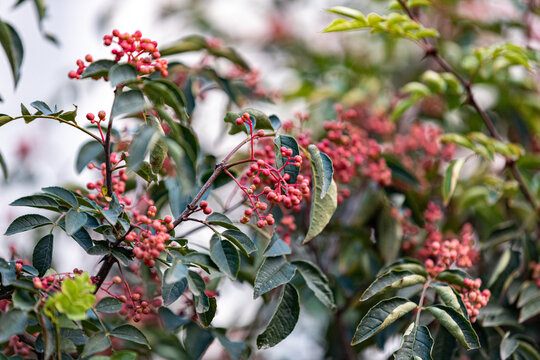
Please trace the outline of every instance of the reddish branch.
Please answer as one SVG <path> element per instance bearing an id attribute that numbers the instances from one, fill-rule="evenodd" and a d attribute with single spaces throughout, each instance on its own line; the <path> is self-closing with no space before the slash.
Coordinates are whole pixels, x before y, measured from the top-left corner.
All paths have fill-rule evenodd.
<path id="1" fill-rule="evenodd" d="M 472 106 L 482 119 L 492 137 L 499 141 L 504 142 L 504 140 L 497 130 L 493 122 L 486 112 L 478 103 L 472 91 L 471 81 L 466 79 L 462 76 L 447 62 L 440 56 L 438 48 L 431 44 L 425 38 L 423 41 L 418 43 L 425 52 L 426 57 L 430 57 L 444 70 L 454 75 L 464 88 L 467 96 L 467 103 Z M 506 158 L 506 163 L 505 167 L 510 169 L 510 171 L 515 179 L 518 183 L 520 189 L 526 200 L 537 213 L 540 214 L 540 210 L 537 205 L 536 201 L 528 187 L 514 160 L 510 158 Z M 410 18 L 414 21 L 419 22 L 414 15 L 404 0 L 398 0 L 401 6 Z"/>

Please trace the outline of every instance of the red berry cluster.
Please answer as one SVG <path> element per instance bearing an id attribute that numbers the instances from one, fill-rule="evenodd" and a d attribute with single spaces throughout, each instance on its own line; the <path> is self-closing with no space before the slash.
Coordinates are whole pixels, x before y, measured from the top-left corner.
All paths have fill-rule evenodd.
<path id="1" fill-rule="evenodd" d="M 465 224 L 459 237 L 453 237 L 447 240 L 442 240 L 442 235 L 433 224 L 427 224 L 426 227 L 428 234 L 424 242 L 424 248 L 418 253 L 422 257 L 427 257 L 425 264 L 428 272 L 433 276 L 437 276 L 440 272 L 448 269 L 454 264 L 460 267 L 466 268 L 471 267 L 476 256 L 476 250 L 473 249 L 474 239 L 474 235 L 470 224 Z"/>
<path id="2" fill-rule="evenodd" d="M 468 313 L 471 322 L 475 322 L 479 313 L 479 310 L 487 305 L 491 295 L 491 293 L 489 289 L 480 290 L 482 283 L 481 279 L 478 278 L 474 280 L 467 278 L 464 281 L 464 286 L 461 290 L 460 296 L 462 297 L 463 301 Z"/>
<path id="3" fill-rule="evenodd" d="M 336 121 L 329 121 L 324 124 L 324 128 L 327 132 L 325 137 L 317 146 L 319 150 L 325 153 L 333 160 L 334 170 L 334 177 L 337 182 L 341 184 L 347 184 L 360 175 L 364 175 L 382 186 L 388 186 L 391 182 L 391 171 L 387 166 L 385 161 L 381 156 L 382 149 L 375 139 L 369 138 L 368 132 L 344 120 L 350 119 L 356 116 L 356 112 L 350 110 L 343 113 L 341 106 L 336 106 L 338 116 Z M 344 197 L 348 196 L 348 192 L 341 191 L 337 202 L 342 202 Z"/>
<path id="4" fill-rule="evenodd" d="M 110 51 L 115 57 L 114 61 L 119 62 L 126 56 L 127 63 L 133 64 L 141 75 L 147 75 L 159 71 L 164 78 L 168 75 L 167 64 L 167 60 L 162 59 L 157 47 L 157 42 L 143 37 L 141 32 L 137 30 L 133 34 L 125 33 L 121 33 L 116 29 L 112 31 L 112 35 L 105 35 L 103 39 L 104 45 L 109 46 L 114 43 L 118 44 L 119 48 Z M 79 79 L 87 66 L 80 58 L 77 62 L 78 69 L 75 71 L 70 71 L 68 75 L 70 78 Z M 86 55 L 85 60 L 89 63 L 93 62 L 92 55 Z"/>
<path id="5" fill-rule="evenodd" d="M 244 211 L 244 215 L 240 222 L 245 224 L 249 222 L 254 215 L 258 219 L 256 225 L 261 228 L 267 225 L 275 225 L 275 219 L 269 211 L 264 215 L 263 213 L 273 206 L 280 206 L 286 213 L 292 211 L 300 211 L 301 203 L 304 198 L 310 199 L 310 180 L 302 175 L 298 175 L 295 183 L 289 183 L 292 177 L 287 173 L 282 174 L 288 166 L 301 167 L 303 160 L 302 155 L 293 155 L 293 150 L 286 147 L 280 147 L 283 163 L 279 168 L 275 168 L 274 151 L 270 145 L 266 145 L 261 149 L 254 150 L 254 141 L 266 135 L 262 129 L 253 135 L 253 124 L 249 114 L 245 113 L 235 121 L 239 125 L 247 124 L 250 129 L 251 157 L 247 162 L 252 162 L 239 182 L 230 172 L 226 171 L 233 179 L 244 193 L 251 206 Z"/>
<path id="6" fill-rule="evenodd" d="M 393 143 L 386 147 L 385 151 L 393 154 L 398 157 L 404 166 L 412 171 L 423 187 L 427 187 L 430 183 L 426 178 L 426 174 L 431 170 L 436 170 L 441 161 L 448 161 L 452 159 L 456 147 L 453 143 L 445 144 L 441 144 L 440 140 L 443 130 L 438 125 L 430 124 L 417 123 L 412 125 L 408 132 L 404 134 L 396 134 Z"/>
<path id="7" fill-rule="evenodd" d="M 4 351 L 6 355 L 16 357 L 20 356 L 23 357 L 28 356 L 30 353 L 30 348 L 28 345 L 21 341 L 17 335 L 14 335 L 10 337 L 9 341 L 8 346 Z"/>
<path id="8" fill-rule="evenodd" d="M 155 260 L 166 247 L 166 243 L 170 238 L 168 231 L 174 228 L 172 216 L 165 216 L 164 220 L 154 219 L 157 210 L 155 206 L 151 205 L 145 214 L 141 214 L 138 210 L 133 210 L 132 215 L 132 225 L 138 230 L 129 232 L 125 237 L 125 242 L 133 245 L 133 253 L 137 259 L 142 260 L 149 267 L 155 267 Z M 153 204 L 152 200 L 147 202 Z"/>
<path id="9" fill-rule="evenodd" d="M 537 287 L 540 287 L 540 263 L 536 263 L 535 261 L 531 261 L 529 265 L 532 271 L 531 277 L 536 283 Z"/>
<path id="10" fill-rule="evenodd" d="M 131 198 L 124 196 L 126 189 L 126 182 L 128 179 L 125 168 L 121 168 L 118 172 L 112 171 L 112 188 L 118 199 L 121 204 L 128 206 L 132 204 Z M 104 201 L 106 190 L 104 188 L 106 180 L 106 167 L 105 163 L 102 163 L 99 168 L 101 172 L 101 178 L 93 182 L 89 182 L 86 186 L 88 190 L 95 190 L 96 192 L 87 195 L 88 199 L 92 200 L 103 206 L 107 205 L 107 201 Z M 110 158 L 111 165 L 113 168 L 123 161 L 117 153 L 111 153 Z M 99 169 L 92 162 L 86 167 L 89 169 Z"/>

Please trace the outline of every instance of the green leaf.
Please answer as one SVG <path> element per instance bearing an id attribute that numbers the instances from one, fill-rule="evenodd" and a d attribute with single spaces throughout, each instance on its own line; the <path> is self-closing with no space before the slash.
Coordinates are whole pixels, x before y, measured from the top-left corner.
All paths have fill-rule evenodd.
<path id="1" fill-rule="evenodd" d="M 471 278 L 471 276 L 464 271 L 463 270 L 455 269 L 448 269 L 450 270 L 445 270 L 441 272 L 437 275 L 435 279 L 444 282 L 462 287 L 464 286 L 464 279 L 467 278 Z"/>
<path id="2" fill-rule="evenodd" d="M 38 271 L 41 278 L 45 273 L 51 266 L 52 262 L 53 246 L 53 234 L 48 234 L 39 240 L 33 251 L 32 262 L 33 265 Z"/>
<path id="3" fill-rule="evenodd" d="M 501 360 L 505 360 L 511 356 L 517 349 L 519 344 L 517 339 L 513 337 L 510 337 L 510 333 L 508 332 L 507 332 L 502 340 L 500 344 L 500 354 Z"/>
<path id="4" fill-rule="evenodd" d="M 56 197 L 72 207 L 73 207 L 77 208 L 79 205 L 76 197 L 73 192 L 70 191 L 64 188 L 56 186 L 52 186 L 54 187 L 47 187 L 40 189 L 43 191 Z"/>
<path id="5" fill-rule="evenodd" d="M 324 198 L 330 187 L 333 179 L 333 167 L 332 160 L 326 154 L 319 151 L 315 145 L 312 144 L 308 146 L 308 152 L 309 152 L 314 171 L 314 176 L 316 176 L 318 181 L 316 182 L 321 184 L 321 188 L 320 199 Z"/>
<path id="6" fill-rule="evenodd" d="M 105 297 L 100 300 L 99 301 L 95 306 L 96 311 L 102 312 L 105 313 L 115 313 L 119 312 L 122 308 L 123 307 L 123 303 L 119 300 L 113 297 Z"/>
<path id="7" fill-rule="evenodd" d="M 218 212 L 213 212 L 213 213 L 209 215 L 206 219 L 207 222 L 211 225 L 217 225 L 225 228 L 231 230 L 239 230 L 226 215 L 222 214 Z"/>
<path id="8" fill-rule="evenodd" d="M 143 333 L 134 326 L 128 324 L 124 324 L 114 329 L 110 332 L 110 335 L 120 339 L 127 340 L 140 344 L 145 345 L 150 348 L 148 341 Z"/>
<path id="9" fill-rule="evenodd" d="M 540 298 L 535 298 L 534 300 L 530 301 L 523 306 L 520 311 L 519 318 L 519 323 L 522 323 L 532 318 L 540 313 Z"/>
<path id="10" fill-rule="evenodd" d="M 285 135 L 276 135 L 274 139 L 275 149 L 275 158 L 276 168 L 282 168 L 288 158 L 281 156 L 281 146 L 292 150 L 292 157 L 299 155 L 299 147 L 296 139 L 291 136 Z M 300 170 L 300 168 L 292 164 L 287 164 L 282 171 L 282 175 L 289 174 L 290 178 L 287 182 L 290 184 L 296 183 Z M 315 164 L 312 159 L 312 172 Z M 321 188 L 321 194 L 322 192 L 322 186 Z M 316 174 L 315 170 L 313 173 Z"/>
<path id="11" fill-rule="evenodd" d="M 385 205 L 377 219 L 376 238 L 377 245 L 382 256 L 385 260 L 387 264 L 393 262 L 396 258 L 401 247 L 402 235 L 403 232 L 401 224 L 391 215 L 391 208 Z"/>
<path id="12" fill-rule="evenodd" d="M 439 360 L 452 360 L 454 357 L 454 353 L 458 347 L 455 338 L 443 327 L 439 325 L 435 339 L 434 346 L 432 351 L 432 355 L 434 359 Z"/>
<path id="13" fill-rule="evenodd" d="M 519 269 L 521 263 L 520 258 L 520 252 L 507 248 L 499 259 L 499 260 L 491 276 L 487 286 L 489 287 L 493 295 L 491 296 L 496 296 L 508 286 L 510 282 L 513 278 L 513 274 Z"/>
<path id="14" fill-rule="evenodd" d="M 404 298 L 394 297 L 389 299 L 381 301 L 370 309 L 360 322 L 357 328 L 350 345 L 356 345 L 366 340 L 383 329 L 414 309 L 417 308 L 418 305 Z"/>
<path id="15" fill-rule="evenodd" d="M 139 129 L 130 145 L 129 150 L 128 164 L 130 168 L 134 171 L 138 170 L 142 164 L 147 153 L 154 143 L 154 139 L 159 135 L 157 130 L 151 126 L 144 126 Z"/>
<path id="16" fill-rule="evenodd" d="M 10 65 L 15 87 L 16 87 L 20 78 L 20 71 L 23 59 L 24 53 L 23 46 L 20 38 L 18 34 L 15 30 L 11 25 L 0 20 L 0 42 L 8 59 Z"/>
<path id="17" fill-rule="evenodd" d="M 65 219 L 65 230 L 68 235 L 72 235 L 78 231 L 87 221 L 87 216 L 85 213 L 77 211 L 76 209 L 70 209 L 67 213 Z"/>
<path id="18" fill-rule="evenodd" d="M 110 347 L 112 342 L 105 332 L 98 332 L 90 337 L 84 347 L 83 354 L 88 356 L 102 351 Z"/>
<path id="19" fill-rule="evenodd" d="M 34 195 L 22 197 L 12 202 L 9 206 L 25 206 L 29 207 L 40 208 L 55 211 L 59 211 L 59 204 L 51 197 L 46 195 L 40 194 L 36 194 L 38 195 Z"/>
<path id="20" fill-rule="evenodd" d="M 104 156 L 104 148 L 102 144 L 94 140 L 84 143 L 80 149 L 77 156 L 76 163 L 76 169 L 78 173 L 82 172 L 85 168 L 91 161 L 99 159 Z"/>
<path id="21" fill-rule="evenodd" d="M 255 298 L 281 285 L 289 282 L 294 276 L 296 269 L 296 267 L 287 262 L 282 256 L 278 257 L 266 257 L 257 272 L 256 278 L 254 284 L 254 298 Z"/>
<path id="22" fill-rule="evenodd" d="M 164 305 L 167 306 L 171 304 L 179 298 L 185 291 L 187 289 L 188 283 L 187 279 L 183 279 L 173 284 L 167 284 L 163 282 L 162 289 L 162 296 Z"/>
<path id="23" fill-rule="evenodd" d="M 454 309 L 448 306 L 437 304 L 426 307 L 425 309 L 431 313 L 440 323 L 443 326 L 467 349 L 476 349 L 480 347 L 479 339 L 470 322 L 460 313 Z"/>
<path id="24" fill-rule="evenodd" d="M 441 189 L 442 189 L 443 202 L 446 207 L 448 205 L 456 187 L 460 172 L 467 158 L 460 158 L 451 162 L 446 170 Z"/>
<path id="25" fill-rule="evenodd" d="M 50 108 L 45 102 L 41 101 L 35 101 L 30 104 L 30 105 L 45 115 L 51 115 L 53 112 Z"/>
<path id="26" fill-rule="evenodd" d="M 145 103 L 142 91 L 140 90 L 131 90 L 126 92 L 116 93 L 112 108 L 110 117 L 111 119 L 119 117 L 119 116 L 135 114 L 144 111 L 145 107 Z"/>
<path id="27" fill-rule="evenodd" d="M 8 341 L 11 336 L 23 333 L 26 327 L 28 319 L 27 313 L 20 310 L 12 310 L 0 316 L 0 324 L 3 324 L 0 328 L 0 343 Z"/>
<path id="28" fill-rule="evenodd" d="M 391 270 L 376 278 L 361 296 L 360 301 L 364 301 L 389 289 L 399 289 L 418 284 L 422 284 L 426 282 L 426 277 L 414 273 L 406 270 Z"/>
<path id="29" fill-rule="evenodd" d="M 298 320 L 300 309 L 299 296 L 297 290 L 291 284 L 284 284 L 276 310 L 264 332 L 257 336 L 257 345 L 258 349 L 266 349 L 274 346 L 287 337 L 293 330 Z"/>
<path id="30" fill-rule="evenodd" d="M 82 228 L 71 236 L 85 251 L 87 251 L 92 247 L 93 243 L 91 238 L 87 230 L 83 228 Z"/>
<path id="31" fill-rule="evenodd" d="M 179 260 L 175 259 L 172 265 L 165 273 L 163 277 L 163 281 L 167 284 L 171 284 L 182 280 L 186 278 L 188 274 L 188 269 L 186 265 Z"/>
<path id="32" fill-rule="evenodd" d="M 208 297 L 208 310 L 207 310 L 203 312 L 198 312 L 197 314 L 199 319 L 202 324 L 206 327 L 210 326 L 211 323 L 216 313 L 217 305 L 217 301 L 215 297 Z"/>
<path id="33" fill-rule="evenodd" d="M 138 356 L 136 352 L 132 351 L 124 350 L 113 353 L 112 356 L 111 355 L 110 360 L 136 360 Z"/>
<path id="34" fill-rule="evenodd" d="M 176 314 L 168 308 L 163 306 L 159 308 L 158 313 L 160 317 L 164 327 L 167 332 L 174 332 L 181 327 L 190 322 L 189 318 L 182 317 Z"/>
<path id="35" fill-rule="evenodd" d="M 341 6 L 337 6 L 329 9 L 326 11 L 333 13 L 347 17 L 357 20 L 364 21 L 367 23 L 365 16 L 361 11 L 347 7 Z"/>
<path id="36" fill-rule="evenodd" d="M 223 236 L 235 244 L 243 253 L 247 255 L 252 253 L 256 251 L 257 247 L 251 238 L 240 230 L 236 230 L 227 230 L 221 234 Z"/>
<path id="37" fill-rule="evenodd" d="M 239 253 L 231 242 L 227 240 L 222 240 L 218 235 L 214 234 L 210 241 L 210 256 L 212 260 L 216 263 L 220 270 L 227 274 L 230 278 L 235 279 L 239 271 L 240 263 Z"/>
<path id="38" fill-rule="evenodd" d="M 335 19 L 325 28 L 324 28 L 322 32 L 340 32 L 344 31 L 355 30 L 367 27 L 366 21 L 358 20 Z"/>
<path id="39" fill-rule="evenodd" d="M 216 329 L 213 333 L 223 347 L 231 358 L 231 359 L 236 360 L 240 360 L 245 353 L 247 349 L 246 343 L 243 341 L 232 341 L 223 334 Z"/>
<path id="40" fill-rule="evenodd" d="M 99 60 L 90 64 L 83 72 L 81 77 L 84 78 L 92 77 L 93 78 L 103 77 L 107 77 L 111 68 L 117 64 L 115 61 L 109 60 Z"/>
<path id="41" fill-rule="evenodd" d="M 333 292 L 329 285 L 328 279 L 324 273 L 314 264 L 310 262 L 301 260 L 291 262 L 296 268 L 305 281 L 307 286 L 312 290 L 314 294 L 319 300 L 324 305 L 331 310 L 335 310 L 336 308 Z"/>
<path id="42" fill-rule="evenodd" d="M 133 65 L 126 63 L 121 64 L 119 63 L 110 68 L 108 75 L 108 77 L 112 87 L 116 87 L 121 84 L 126 84 L 132 81 L 136 81 L 138 76 L 137 71 Z"/>
<path id="43" fill-rule="evenodd" d="M 401 346 L 393 355 L 395 360 L 432 360 L 431 352 L 433 347 L 433 339 L 430 334 L 429 329 L 425 326 L 415 326 L 415 323 L 412 323 L 403 335 Z"/>
<path id="44" fill-rule="evenodd" d="M 74 104 L 75 109 L 71 111 L 64 112 L 58 115 L 58 117 L 62 119 L 67 121 L 76 122 L 77 111 L 78 107 L 75 105 Z"/>
<path id="45" fill-rule="evenodd" d="M 283 241 L 277 233 L 278 232 L 274 231 L 270 240 L 263 254 L 264 257 L 271 257 L 291 254 L 291 249 L 288 244 Z"/>
<path id="46" fill-rule="evenodd" d="M 153 173 L 158 174 L 161 170 L 165 159 L 167 155 L 168 147 L 166 142 L 162 139 L 158 139 L 158 140 L 155 144 L 150 153 L 150 161 L 151 169 Z"/>
<path id="47" fill-rule="evenodd" d="M 14 120 L 15 119 L 10 116 L 2 114 L 0 114 L 0 126 L 2 126 Z"/>
<path id="48" fill-rule="evenodd" d="M 461 297 L 453 287 L 443 283 L 431 283 L 430 287 L 434 289 L 441 299 L 442 302 L 446 305 L 461 313 L 468 320 L 468 313 L 466 308 Z"/>
<path id="49" fill-rule="evenodd" d="M 319 234 L 330 221 L 337 207 L 337 187 L 333 179 L 324 197 L 320 196 L 324 193 L 323 183 L 319 178 L 321 171 L 320 167 L 321 163 L 316 159 L 311 158 L 311 167 L 313 184 L 312 199 L 309 228 L 302 244 L 306 244 Z M 323 175 L 323 179 L 328 176 Z M 322 170 L 324 171 L 324 166 Z"/>
<path id="50" fill-rule="evenodd" d="M 30 291 L 21 289 L 22 288 L 17 288 L 13 293 L 12 300 L 14 308 L 19 309 L 25 311 L 29 311 L 33 309 L 36 305 L 37 299 Z"/>
<path id="51" fill-rule="evenodd" d="M 47 218 L 41 215 L 35 214 L 28 214 L 19 217 L 14 220 L 9 226 L 4 235 L 11 235 L 22 232 L 37 228 L 46 225 L 53 223 Z"/>
<path id="52" fill-rule="evenodd" d="M 0 152 L 0 168 L 2 169 L 3 177 L 4 175 L 4 180 L 7 180 L 8 178 L 8 172 L 7 165 L 2 154 Z M 0 126 L 2 126 L 2 121 L 0 116 Z"/>

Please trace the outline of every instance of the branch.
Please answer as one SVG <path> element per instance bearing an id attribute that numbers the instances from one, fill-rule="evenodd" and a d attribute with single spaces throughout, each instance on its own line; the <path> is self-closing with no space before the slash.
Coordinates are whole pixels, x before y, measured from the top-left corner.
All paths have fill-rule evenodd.
<path id="1" fill-rule="evenodd" d="M 418 42 L 425 52 L 426 57 L 430 57 L 444 70 L 454 75 L 464 88 L 466 93 L 468 102 L 481 117 L 492 137 L 501 142 L 505 142 L 501 135 L 498 132 L 493 122 L 486 112 L 478 103 L 472 91 L 471 85 L 471 81 L 466 79 L 462 76 L 447 62 L 441 57 L 437 48 L 424 39 L 424 42 Z M 513 176 L 518 183 L 520 189 L 526 200 L 536 212 L 538 216 L 540 214 L 540 210 L 531 192 L 527 186 L 524 179 L 517 166 L 514 160 L 510 158 L 506 158 L 506 163 L 505 167 L 509 168 Z M 411 9 L 407 5 L 404 0 L 398 0 L 402 8 L 412 20 L 418 22 L 412 13 Z"/>

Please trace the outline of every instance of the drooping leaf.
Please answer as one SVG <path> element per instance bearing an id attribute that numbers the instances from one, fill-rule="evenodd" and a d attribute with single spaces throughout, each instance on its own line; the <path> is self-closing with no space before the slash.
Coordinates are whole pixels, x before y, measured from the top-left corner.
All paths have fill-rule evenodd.
<path id="1" fill-rule="evenodd" d="M 22 232 L 34 229 L 46 225 L 53 223 L 47 218 L 41 215 L 37 214 L 27 214 L 17 218 L 9 225 L 7 231 L 6 229 L 5 235 L 11 235 Z"/>
<path id="2" fill-rule="evenodd" d="M 47 195 L 42 194 L 33 195 L 22 197 L 12 202 L 9 206 L 25 206 L 50 210 L 55 211 L 59 211 L 59 204 L 51 197 Z"/>
<path id="3" fill-rule="evenodd" d="M 270 240 L 264 252 L 263 251 L 263 256 L 267 257 L 271 257 L 291 254 L 291 249 L 287 243 L 280 238 L 276 231 L 274 231 Z"/>
<path id="4" fill-rule="evenodd" d="M 132 81 L 136 81 L 138 76 L 137 71 L 133 65 L 126 63 L 121 64 L 119 63 L 110 68 L 108 75 L 109 81 L 112 87 L 116 87 L 121 84 L 125 84 Z"/>
<path id="5" fill-rule="evenodd" d="M 225 228 L 231 230 L 239 230 L 226 215 L 222 214 L 218 212 L 213 212 L 213 213 L 209 215 L 206 219 L 207 222 L 212 225 L 217 225 Z"/>
<path id="6" fill-rule="evenodd" d="M 81 78 L 86 78 L 90 77 L 95 78 L 100 77 L 104 77 L 108 76 L 110 69 L 117 64 L 115 61 L 109 60 L 99 60 L 92 63 L 86 68 L 82 74 Z"/>
<path id="7" fill-rule="evenodd" d="M 145 103 L 142 91 L 140 90 L 131 90 L 126 92 L 116 93 L 112 108 L 110 118 L 116 118 L 120 116 L 136 114 L 143 111 L 145 108 Z"/>
<path id="8" fill-rule="evenodd" d="M 289 282 L 294 276 L 296 270 L 295 266 L 287 262 L 282 256 L 278 257 L 269 257 L 265 258 L 257 273 L 254 285 L 254 298 L 255 298 L 281 285 Z"/>
<path id="9" fill-rule="evenodd" d="M 118 312 L 122 309 L 123 305 L 123 303 L 119 300 L 113 297 L 108 296 L 110 297 L 105 297 L 100 300 L 96 305 L 95 307 L 96 311 L 102 312 L 105 313 L 114 313 Z"/>
<path id="10" fill-rule="evenodd" d="M 315 165 L 312 160 L 311 168 L 313 176 L 312 179 L 313 183 L 312 198 L 309 228 L 307 233 L 302 243 L 305 244 L 309 242 L 323 230 L 330 221 L 337 207 L 337 187 L 333 179 L 324 198 L 320 197 L 323 192 L 323 184 L 317 179 Z"/>
<path id="11" fill-rule="evenodd" d="M 424 308 L 431 313 L 440 323 L 443 326 L 467 349 L 476 349 L 480 347 L 479 339 L 470 322 L 458 311 L 446 305 L 435 304 Z"/>
<path id="12" fill-rule="evenodd" d="M 215 297 L 208 297 L 208 308 L 206 311 L 202 312 L 198 312 L 198 316 L 200 321 L 204 326 L 209 327 L 216 313 L 217 307 L 217 301 Z"/>
<path id="13" fill-rule="evenodd" d="M 190 319 L 180 316 L 176 314 L 171 310 L 167 307 L 159 307 L 158 313 L 160 317 L 166 331 L 171 332 L 175 331 L 186 324 L 190 322 Z"/>
<path id="14" fill-rule="evenodd" d="M 356 345 L 366 340 L 417 307 L 418 305 L 404 298 L 394 297 L 380 302 L 371 308 L 362 319 L 359 324 L 350 345 Z"/>
<path id="15" fill-rule="evenodd" d="M 292 261 L 292 263 L 296 268 L 305 281 L 307 286 L 312 290 L 314 294 L 319 300 L 324 305 L 331 310 L 334 310 L 336 307 L 332 290 L 329 285 L 328 279 L 324 273 L 314 264 L 310 262 L 302 260 Z"/>
<path id="16" fill-rule="evenodd" d="M 513 337 L 511 337 L 509 332 L 507 332 L 502 340 L 500 344 L 500 356 L 501 360 L 505 360 L 511 356 L 517 349 L 519 344 L 517 339 Z"/>
<path id="17" fill-rule="evenodd" d="M 222 239 L 218 236 L 214 234 L 210 242 L 210 256 L 212 260 L 216 263 L 220 270 L 227 274 L 227 275 L 233 279 L 237 276 L 239 270 L 240 260 L 238 252 L 232 243 L 227 240 Z"/>
<path id="18" fill-rule="evenodd" d="M 433 345 L 433 339 L 430 334 L 429 329 L 425 326 L 415 326 L 415 323 L 412 323 L 403 335 L 401 346 L 393 355 L 395 360 L 432 360 L 431 352 Z"/>
<path id="19" fill-rule="evenodd" d="M 83 354 L 87 355 L 91 355 L 103 351 L 111 346 L 111 341 L 105 332 L 98 332 L 90 337 L 84 347 Z"/>
<path id="20" fill-rule="evenodd" d="M 364 301 L 378 294 L 390 289 L 398 289 L 418 284 L 422 284 L 426 282 L 426 277 L 414 273 L 406 270 L 391 270 L 376 278 L 365 291 L 361 296 L 360 301 Z"/>
<path id="21" fill-rule="evenodd" d="M 227 230 L 221 234 L 235 244 L 243 253 L 247 255 L 254 252 L 258 249 L 255 244 L 251 238 L 240 230 Z"/>
<path id="22" fill-rule="evenodd" d="M 0 317 L 0 324 L 3 324 L 0 327 L 0 343 L 8 341 L 11 336 L 23 333 L 26 327 L 28 319 L 28 316 L 26 312 L 19 310 L 12 310 L 5 313 Z"/>
<path id="23" fill-rule="evenodd" d="M 184 292 L 187 289 L 188 283 L 187 279 L 183 279 L 175 283 L 169 284 L 163 283 L 162 288 L 162 296 L 164 305 L 167 306 L 171 304 L 179 298 Z"/>
<path id="24" fill-rule="evenodd" d="M 39 271 L 39 277 L 43 276 L 47 270 L 51 267 L 52 262 L 53 246 L 53 234 L 48 234 L 39 240 L 35 247 L 33 251 L 32 262 L 33 266 Z"/>
<path id="25" fill-rule="evenodd" d="M 299 147 L 297 142 L 295 138 L 291 136 L 287 135 L 276 135 L 274 139 L 275 151 L 275 158 L 276 168 L 280 169 L 284 166 L 287 160 L 287 157 L 282 156 L 281 147 L 292 150 L 292 157 L 299 155 Z M 291 177 L 286 181 L 291 184 L 296 183 L 300 170 L 300 168 L 293 164 L 287 164 L 284 168 L 281 175 L 287 174 Z M 317 172 L 313 169 L 315 166 L 312 159 L 312 172 L 317 175 Z M 321 183 L 321 194 L 323 189 Z M 270 126 L 271 129 L 271 123 Z"/>
<path id="26" fill-rule="evenodd" d="M 18 34 L 14 28 L 9 24 L 0 20 L 0 42 L 8 59 L 10 65 L 15 87 L 16 87 L 20 78 L 20 71 L 23 59 L 24 53 L 22 42 Z"/>
<path id="27" fill-rule="evenodd" d="M 145 126 L 138 131 L 130 145 L 129 150 L 128 166 L 134 171 L 138 170 L 142 164 L 147 153 L 152 146 L 154 141 L 158 134 L 157 130 L 151 126 Z"/>
<path id="28" fill-rule="evenodd" d="M 259 349 L 263 349 L 275 346 L 277 344 L 287 337 L 293 330 L 298 320 L 300 309 L 299 298 L 298 293 L 294 286 L 286 283 L 282 290 L 278 304 L 273 316 L 263 333 L 257 336 L 257 346 Z"/>
<path id="29" fill-rule="evenodd" d="M 376 238 L 377 245 L 382 256 L 385 260 L 386 264 L 393 262 L 396 258 L 401 247 L 402 233 L 403 233 L 401 224 L 390 214 L 391 210 L 389 206 L 385 206 L 382 210 L 380 215 L 377 219 Z"/>
<path id="30" fill-rule="evenodd" d="M 453 287 L 447 284 L 443 283 L 431 283 L 430 287 L 434 289 L 441 300 L 444 304 L 450 307 L 459 312 L 468 320 L 468 312 L 465 306 L 461 297 Z"/>
<path id="31" fill-rule="evenodd" d="M 4 179 L 5 180 L 9 179 L 8 178 L 8 172 L 7 165 L 4 159 L 2 154 L 0 152 L 0 167 L 2 171 Z M 0 120 L 0 122 L 0 127 L 2 124 Z"/>
<path id="32" fill-rule="evenodd" d="M 75 209 L 70 209 L 67 213 L 65 219 L 65 227 L 67 235 L 72 235 L 77 232 L 80 228 L 86 224 L 87 220 L 87 216 L 84 212 L 80 212 Z"/>
<path id="33" fill-rule="evenodd" d="M 76 163 L 76 169 L 78 173 L 82 172 L 87 165 L 93 160 L 101 158 L 104 154 L 104 150 L 103 145 L 96 141 L 92 140 L 84 144 L 80 149 L 77 156 Z"/>
<path id="34" fill-rule="evenodd" d="M 110 333 L 111 336 L 125 340 L 128 340 L 139 344 L 146 345 L 149 349 L 150 346 L 146 337 L 140 330 L 133 326 L 128 324 L 124 324 L 117 327 L 113 329 Z"/>
<path id="35" fill-rule="evenodd" d="M 64 202 L 68 205 L 75 208 L 79 206 L 77 199 L 74 193 L 67 189 L 57 186 L 53 186 L 51 187 L 47 187 L 40 189 L 43 191 L 54 196 L 55 197 Z"/>
<path id="36" fill-rule="evenodd" d="M 454 160 L 450 163 L 446 170 L 441 189 L 442 189 L 443 202 L 446 207 L 448 205 L 456 187 L 459 175 L 464 164 L 467 158 L 459 158 L 461 159 Z"/>

